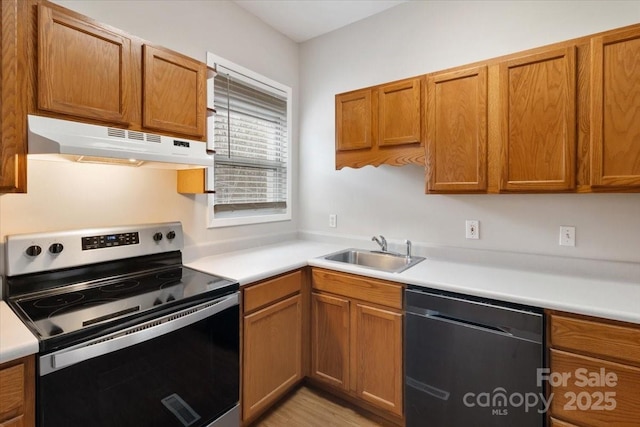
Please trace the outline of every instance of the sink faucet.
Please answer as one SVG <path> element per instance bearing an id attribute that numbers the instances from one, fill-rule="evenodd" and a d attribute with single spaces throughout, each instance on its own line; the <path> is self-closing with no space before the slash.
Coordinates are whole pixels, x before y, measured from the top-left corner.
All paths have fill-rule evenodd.
<path id="1" fill-rule="evenodd" d="M 409 240 L 405 240 L 406 248 L 406 258 L 409 260 L 411 260 L 412 254 L 412 242 Z"/>
<path id="2" fill-rule="evenodd" d="M 375 241 L 381 248 L 382 252 L 387 252 L 387 242 L 384 236 L 380 235 L 379 237 L 374 236 L 372 237 L 372 241 Z"/>

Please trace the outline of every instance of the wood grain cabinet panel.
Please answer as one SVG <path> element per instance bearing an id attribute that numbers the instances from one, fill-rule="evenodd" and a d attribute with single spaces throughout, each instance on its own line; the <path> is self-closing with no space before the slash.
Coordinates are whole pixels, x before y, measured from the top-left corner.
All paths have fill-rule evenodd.
<path id="1" fill-rule="evenodd" d="M 611 358 L 636 364 L 640 366 L 640 328 L 619 324 L 604 323 L 592 320 L 558 315 L 551 315 L 550 320 L 551 344 L 554 348 L 558 348 L 590 354 L 605 358 Z"/>
<path id="2" fill-rule="evenodd" d="M 591 185 L 605 187 L 623 187 L 640 188 L 640 29 L 636 28 L 593 38 L 591 42 L 592 58 L 591 76 L 592 80 L 591 115 Z"/>
<path id="3" fill-rule="evenodd" d="M 549 423 L 550 427 L 580 427 L 573 424 L 558 420 L 554 418 L 550 418 L 550 422 Z"/>
<path id="4" fill-rule="evenodd" d="M 425 160 L 423 142 L 423 78 L 419 77 L 339 94 L 335 96 L 336 130 L 335 142 L 336 150 L 336 169 L 347 167 L 359 168 L 368 165 L 378 166 L 384 164 L 399 166 L 407 164 L 423 165 Z"/>
<path id="5" fill-rule="evenodd" d="M 28 68 L 27 40 L 29 31 L 27 27 L 29 12 L 29 2 L 22 0 L 1 0 L 0 5 L 0 153 L 0 193 L 26 193 L 26 169 L 27 137 L 26 120 L 27 74 L 24 70 Z"/>
<path id="6" fill-rule="evenodd" d="M 336 116 L 336 151 L 345 151 L 371 148 L 374 143 L 372 112 L 372 93 L 371 89 L 365 89 L 341 95 L 337 95 L 335 100 Z"/>
<path id="7" fill-rule="evenodd" d="M 482 66 L 465 70 L 435 74 L 427 78 L 427 192 L 479 192 L 487 190 L 487 66 Z"/>
<path id="8" fill-rule="evenodd" d="M 355 318 L 356 340 L 355 347 L 356 367 L 356 395 L 365 401 L 401 416 L 403 415 L 403 404 L 402 389 L 403 385 L 402 358 L 402 328 L 403 318 L 400 312 L 373 307 L 362 304 L 355 304 Z"/>
<path id="9" fill-rule="evenodd" d="M 27 427 L 24 416 L 21 415 L 5 422 L 0 422 L 0 427 Z"/>
<path id="10" fill-rule="evenodd" d="M 564 313 L 552 312 L 549 317 L 549 330 L 550 340 L 549 363 L 551 374 L 549 384 L 552 395 L 551 408 L 552 425 L 563 426 L 604 427 L 625 427 L 638 426 L 640 418 L 640 329 L 638 325 Z"/>
<path id="11" fill-rule="evenodd" d="M 39 4 L 38 12 L 38 109 L 84 118 L 127 124 L 131 121 L 130 112 L 133 97 L 132 43 L 130 38 L 87 19 L 82 19 L 76 14 L 67 14 L 58 8 L 53 8 L 46 4 Z"/>
<path id="12" fill-rule="evenodd" d="M 144 44 L 143 49 L 143 127 L 201 137 L 205 137 L 206 113 L 206 64 L 172 51 Z"/>
<path id="13" fill-rule="evenodd" d="M 0 365 L 0 426 L 9 426 L 14 427 L 19 426 L 32 427 L 35 423 L 35 387 L 35 356 L 31 356 L 15 360 Z"/>
<path id="14" fill-rule="evenodd" d="M 499 119 L 501 123 L 500 191 L 546 191 L 573 190 L 575 185 L 576 129 L 576 62 L 575 46 L 503 61 L 500 65 L 500 98 Z"/>
<path id="15" fill-rule="evenodd" d="M 314 268 L 312 272 L 312 377 L 339 390 L 354 402 L 368 409 L 377 411 L 384 416 L 397 422 L 403 419 L 403 352 L 402 333 L 403 329 L 402 298 L 402 287 L 396 284 L 349 274 Z"/>
<path id="16" fill-rule="evenodd" d="M 302 379 L 302 296 L 298 294 L 244 317 L 244 324 L 243 353 L 244 357 L 243 370 L 243 419 L 247 420 L 262 412 L 293 385 Z"/>
<path id="17" fill-rule="evenodd" d="M 382 86 L 378 89 L 379 103 L 379 139 L 378 145 L 382 147 L 406 144 L 421 143 L 421 79 L 412 79 L 406 81 Z"/>
<path id="18" fill-rule="evenodd" d="M 311 376 L 321 381 L 344 390 L 348 390 L 350 374 L 349 368 L 350 346 L 350 304 L 349 300 L 335 296 L 331 296 L 312 293 L 312 306 L 311 345 L 312 349 L 311 360 L 312 365 Z"/>
<path id="19" fill-rule="evenodd" d="M 553 372 L 571 375 L 566 383 L 550 388 L 553 395 L 551 406 L 551 411 L 554 416 L 570 422 L 591 427 L 637 427 L 640 419 L 640 368 L 633 366 L 611 362 L 604 360 L 552 349 L 550 353 L 550 365 Z M 584 370 L 582 375 L 595 375 L 602 379 L 602 372 L 611 374 L 615 374 L 616 380 L 613 386 L 602 385 L 598 386 L 581 385 L 578 370 Z"/>

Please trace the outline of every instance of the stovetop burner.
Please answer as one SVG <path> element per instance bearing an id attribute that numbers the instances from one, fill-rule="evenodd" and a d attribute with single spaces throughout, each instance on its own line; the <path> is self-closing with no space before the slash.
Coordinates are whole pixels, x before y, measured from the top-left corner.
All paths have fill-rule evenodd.
<path id="1" fill-rule="evenodd" d="M 38 299 L 33 302 L 33 306 L 37 308 L 43 309 L 47 309 L 61 307 L 66 306 L 70 304 L 76 303 L 84 298 L 84 294 L 77 292 L 72 292 L 65 294 L 52 296 Z"/>

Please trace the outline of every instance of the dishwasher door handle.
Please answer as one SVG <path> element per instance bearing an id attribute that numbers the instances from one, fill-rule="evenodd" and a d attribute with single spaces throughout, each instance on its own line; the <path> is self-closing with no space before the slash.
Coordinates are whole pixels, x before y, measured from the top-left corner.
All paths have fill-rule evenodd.
<path id="1" fill-rule="evenodd" d="M 512 337 L 516 336 L 506 328 L 497 326 L 483 324 L 447 316 L 440 313 L 429 310 L 421 310 L 425 313 L 421 313 L 414 311 L 407 311 L 407 314 L 423 317 L 429 319 L 453 324 L 487 332 Z"/>

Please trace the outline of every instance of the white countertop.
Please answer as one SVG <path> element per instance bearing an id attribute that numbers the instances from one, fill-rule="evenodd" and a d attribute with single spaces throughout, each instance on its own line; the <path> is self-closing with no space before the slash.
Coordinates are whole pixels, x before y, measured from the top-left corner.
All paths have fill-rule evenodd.
<path id="1" fill-rule="evenodd" d="M 296 240 L 244 250 L 205 257 L 186 264 L 189 267 L 209 273 L 238 280 L 241 286 L 296 269 L 307 266 L 310 259 L 338 251 L 345 248 L 338 245 Z"/>
<path id="2" fill-rule="evenodd" d="M 626 282 L 558 274 L 448 261 L 429 258 L 401 273 L 389 273 L 326 260 L 318 257 L 347 248 L 339 245 L 306 241 L 291 241 L 278 244 L 201 258 L 187 265 L 195 269 L 236 279 L 243 285 L 307 265 L 315 266 L 387 280 L 472 295 L 504 301 L 640 324 L 640 276 L 636 282 Z"/>
<path id="3" fill-rule="evenodd" d="M 0 364 L 15 359 L 36 353 L 38 350 L 38 342 L 36 338 L 18 318 L 4 301 L 0 301 Z"/>
<path id="4" fill-rule="evenodd" d="M 343 245 L 301 240 L 293 240 L 276 244 L 199 258 L 185 265 L 202 271 L 238 280 L 242 286 L 279 274 L 309 265 L 376 278 L 505 301 L 640 324 L 640 280 L 629 282 L 542 272 L 503 267 L 450 261 L 430 258 L 401 273 L 387 273 L 346 264 L 324 260 L 321 256 L 346 249 Z M 5 303 L 0 300 L 0 363 L 38 352 L 38 341 Z"/>

